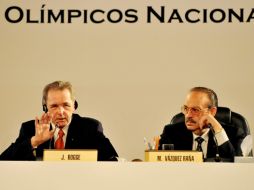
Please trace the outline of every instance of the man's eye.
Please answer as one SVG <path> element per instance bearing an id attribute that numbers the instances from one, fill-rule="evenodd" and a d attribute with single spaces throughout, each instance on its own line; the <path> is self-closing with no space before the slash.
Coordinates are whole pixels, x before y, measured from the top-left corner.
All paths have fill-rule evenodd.
<path id="1" fill-rule="evenodd" d="M 193 112 L 197 113 L 197 112 L 201 111 L 197 108 L 192 108 Z"/>
<path id="2" fill-rule="evenodd" d="M 52 109 L 56 109 L 57 107 L 57 105 L 51 105 L 50 108 Z"/>

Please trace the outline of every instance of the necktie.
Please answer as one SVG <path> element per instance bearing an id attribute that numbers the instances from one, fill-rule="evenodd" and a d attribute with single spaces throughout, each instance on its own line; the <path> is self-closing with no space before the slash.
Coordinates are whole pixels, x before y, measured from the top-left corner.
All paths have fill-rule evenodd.
<path id="1" fill-rule="evenodd" d="M 201 145 L 204 140 L 202 137 L 198 137 L 194 140 L 196 140 L 198 144 L 196 150 L 202 152 L 204 152 L 202 150 L 202 146 Z"/>
<path id="2" fill-rule="evenodd" d="M 64 143 L 63 139 L 64 133 L 62 129 L 60 129 L 58 133 L 58 138 L 55 142 L 55 149 L 64 149 Z"/>

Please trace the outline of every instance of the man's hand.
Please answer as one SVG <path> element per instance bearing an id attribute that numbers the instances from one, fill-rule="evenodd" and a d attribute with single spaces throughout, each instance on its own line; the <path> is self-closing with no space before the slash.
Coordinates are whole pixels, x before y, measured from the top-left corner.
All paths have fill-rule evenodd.
<path id="1" fill-rule="evenodd" d="M 50 130 L 50 125 L 52 117 L 49 113 L 44 113 L 39 120 L 37 116 L 35 119 L 35 137 L 34 135 L 31 139 L 31 144 L 33 148 L 34 148 L 45 142 L 53 137 L 55 130 Z"/>
<path id="2" fill-rule="evenodd" d="M 221 132 L 222 128 L 223 129 L 221 125 L 212 114 L 208 111 L 209 112 L 205 112 L 203 115 L 203 119 L 202 117 L 201 122 L 202 122 L 200 126 L 202 126 L 202 130 L 203 129 L 207 126 L 210 125 L 213 129 L 215 133 L 217 133 Z"/>

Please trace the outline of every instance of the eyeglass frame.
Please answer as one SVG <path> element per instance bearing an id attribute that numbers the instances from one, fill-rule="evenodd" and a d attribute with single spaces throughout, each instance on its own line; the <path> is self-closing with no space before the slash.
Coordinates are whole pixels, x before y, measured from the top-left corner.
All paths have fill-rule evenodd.
<path id="1" fill-rule="evenodd" d="M 207 108 L 202 109 L 198 107 L 189 107 L 185 105 L 184 104 L 181 108 L 181 113 L 183 113 L 185 115 L 189 113 L 190 110 L 193 115 L 198 115 L 207 109 L 208 109 L 208 110 L 212 108 L 211 106 L 205 107 Z M 183 110 L 187 109 L 186 110 L 186 111 Z M 197 110 L 194 110 L 195 109 Z"/>

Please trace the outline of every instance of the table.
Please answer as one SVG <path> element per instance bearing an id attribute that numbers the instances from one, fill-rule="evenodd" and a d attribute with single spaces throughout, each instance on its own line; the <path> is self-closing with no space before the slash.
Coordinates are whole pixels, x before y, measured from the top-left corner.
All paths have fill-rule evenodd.
<path id="1" fill-rule="evenodd" d="M 87 190 L 95 190 L 99 189 L 112 190 L 131 190 L 135 189 L 150 190 L 162 189 L 173 190 L 187 190 L 191 189 L 200 190 L 218 190 L 222 189 L 239 190 L 254 190 L 254 163 L 159 163 L 137 162 L 58 162 L 26 161 L 0 161 L 0 190 L 7 190 L 22 189 L 27 190 L 47 190 L 51 189 L 60 190 L 72 190 L 76 189 Z"/>

